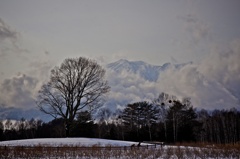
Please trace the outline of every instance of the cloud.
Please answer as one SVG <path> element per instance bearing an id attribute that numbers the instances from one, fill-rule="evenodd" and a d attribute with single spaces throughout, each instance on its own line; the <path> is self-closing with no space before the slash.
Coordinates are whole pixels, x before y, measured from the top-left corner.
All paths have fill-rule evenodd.
<path id="1" fill-rule="evenodd" d="M 178 17 L 181 19 L 185 22 L 185 28 L 188 33 L 190 33 L 190 35 L 191 41 L 197 44 L 202 40 L 211 39 L 210 29 L 209 25 L 205 22 L 201 21 L 196 15 L 192 14 L 189 14 L 183 17 Z"/>
<path id="2" fill-rule="evenodd" d="M 111 70 L 107 70 L 107 78 L 111 87 L 111 91 L 109 94 L 107 105 L 111 106 L 114 105 L 120 107 L 130 103 L 142 101 L 146 100 L 150 101 L 157 97 L 159 93 L 163 92 L 177 96 L 179 98 L 190 97 L 194 106 L 200 109 L 202 108 L 210 110 L 217 109 L 228 109 L 234 107 L 239 108 L 240 104 L 240 65 L 239 61 L 240 57 L 240 39 L 232 41 L 229 45 L 213 49 L 207 58 L 203 59 L 199 64 L 189 63 L 177 68 L 177 65 L 171 64 L 163 71 L 160 74 L 157 81 L 149 81 L 144 77 L 125 70 L 117 72 Z"/>
<path id="3" fill-rule="evenodd" d="M 239 61 L 240 57 L 240 39 L 236 39 L 227 46 L 223 46 L 219 47 L 213 49 L 210 55 L 206 59 L 202 61 L 201 65 L 199 67 L 199 71 L 203 73 L 207 78 L 213 81 L 216 81 L 221 87 L 225 88 L 226 92 L 228 92 L 234 99 L 239 101 L 240 97 L 240 84 L 239 86 L 240 80 L 240 65 Z"/>
<path id="4" fill-rule="evenodd" d="M 178 62 L 175 58 L 171 56 L 170 58 L 171 62 L 171 63 L 175 64 L 179 63 Z"/>
<path id="5" fill-rule="evenodd" d="M 107 77 L 106 77 L 111 87 L 111 92 L 109 93 L 106 105 L 110 107 L 110 106 L 117 105 L 120 107 L 130 103 L 142 101 L 150 101 L 155 98 L 155 93 L 156 91 L 154 86 L 155 86 L 154 82 L 151 82 L 143 78 L 138 74 L 129 73 L 128 71 L 115 72 L 109 69 L 107 69 Z"/>
<path id="6" fill-rule="evenodd" d="M 23 64 L 26 64 L 27 56 L 21 53 L 25 53 L 29 52 L 25 49 L 22 49 L 19 44 L 19 33 L 15 31 L 7 24 L 0 18 L 0 49 L 1 73 L 3 79 L 1 79 L 0 92 L 1 92 L 0 97 L 0 104 L 6 105 L 7 107 L 11 107 L 24 108 L 33 107 L 34 103 L 34 99 L 36 94 L 36 87 L 39 82 L 38 79 L 28 75 L 20 73 L 13 77 L 4 77 L 5 74 L 8 74 L 11 69 L 11 66 L 15 66 L 12 64 L 16 64 L 21 69 L 19 65 L 19 60 L 22 60 Z"/>
<path id="7" fill-rule="evenodd" d="M 240 56 L 240 39 L 234 41 L 228 46 L 221 47 L 213 49 L 209 56 L 199 64 L 190 63 L 176 67 L 178 65 L 170 64 L 160 74 L 157 81 L 149 81 L 139 74 L 124 70 L 117 72 L 110 69 L 106 69 L 106 77 L 111 87 L 111 89 L 106 100 L 106 106 L 111 108 L 114 111 L 116 107 L 121 108 L 127 104 L 130 103 L 142 101 L 151 101 L 157 97 L 159 93 L 163 92 L 177 96 L 179 98 L 186 97 L 190 97 L 194 106 L 198 108 L 213 109 L 228 109 L 234 107 L 239 108 L 240 91 L 240 66 L 239 62 Z M 51 62 L 43 61 L 35 61 L 29 65 L 31 68 L 29 75 L 23 74 L 4 80 L 0 88 L 1 93 L 0 100 L 3 104 L 20 108 L 29 108 L 35 107 L 34 101 L 43 82 L 49 79 L 49 74 L 50 70 L 53 66 Z"/>
<path id="8" fill-rule="evenodd" d="M 37 92 L 36 87 L 39 81 L 36 78 L 22 74 L 19 73 L 18 75 L 13 77 L 10 79 L 5 79 L 2 83 L 0 87 L 0 91 L 1 93 L 0 98 L 1 104 L 5 105 L 9 107 L 10 106 L 18 108 L 32 108 L 35 106 L 35 102 L 34 102 Z"/>
<path id="9" fill-rule="evenodd" d="M 47 51 L 44 51 L 44 54 L 47 56 L 51 54 Z"/>
<path id="10" fill-rule="evenodd" d="M 199 65 L 190 64 L 185 66 L 180 69 L 180 70 L 173 67 L 162 73 L 159 78 L 157 82 L 156 87 L 163 91 L 164 92 L 175 95 L 180 98 L 186 97 L 190 97 L 192 100 L 194 106 L 199 108 L 210 109 L 220 109 L 227 108 L 236 107 L 238 103 L 237 102 L 232 96 L 229 96 L 228 92 L 226 92 L 225 88 L 218 84 L 218 82 L 208 79 L 203 73 L 199 72 Z"/>
<path id="11" fill-rule="evenodd" d="M 240 65 L 239 61 L 240 57 L 240 38 L 232 42 L 227 46 L 216 47 L 212 49 L 211 53 L 204 59 L 198 64 L 189 64 L 184 66 L 180 70 L 174 67 L 170 67 L 166 72 L 161 73 L 156 86 L 164 92 L 175 95 L 179 97 L 190 97 L 194 105 L 199 108 L 212 109 L 225 109 L 234 107 L 239 108 L 240 104 Z"/>
<path id="12" fill-rule="evenodd" d="M 54 62 L 50 60 L 34 60 L 28 64 L 28 67 L 31 68 L 27 73 L 36 78 L 40 80 L 38 81 L 46 82 L 44 81 L 49 80 L 50 75 L 50 71 L 54 66 Z"/>
<path id="13" fill-rule="evenodd" d="M 9 39 L 12 40 L 16 40 L 17 38 L 17 34 L 18 34 L 17 32 L 12 30 L 0 17 L 0 41 L 3 40 Z"/>
<path id="14" fill-rule="evenodd" d="M 24 71 L 25 73 L 26 74 L 20 73 L 17 74 L 12 77 L 5 77 L 6 78 L 0 80 L 0 104 L 4 104 L 8 107 L 23 108 L 31 108 L 36 107 L 35 103 L 35 99 L 37 95 L 38 91 L 41 87 L 43 83 L 49 80 L 50 69 L 52 68 L 52 63 L 51 63 L 47 61 L 43 61 L 39 60 L 40 61 L 35 61 L 26 65 L 30 68 L 29 69 Z M 4 76 L 4 72 L 2 72 L 3 75 Z"/>
<path id="15" fill-rule="evenodd" d="M 239 108 L 240 91 L 240 66 L 239 62 L 240 56 L 240 38 L 232 42 L 227 46 L 217 47 L 213 49 L 207 58 L 203 60 L 198 64 L 190 63 L 178 68 L 177 66 L 169 63 L 168 67 L 161 72 L 156 82 L 147 80 L 139 74 L 130 73 L 126 70 L 116 72 L 110 69 L 106 69 L 106 77 L 111 87 L 111 92 L 109 92 L 105 105 L 113 109 L 121 108 L 127 104 L 130 103 L 142 101 L 150 101 L 157 97 L 162 92 L 174 95 L 180 98 L 183 97 L 190 97 L 194 106 L 198 108 L 213 109 L 226 109 L 234 107 Z M 0 86 L 1 95 L 0 96 L 0 100 L 3 104 L 20 108 L 26 108 L 35 106 L 34 100 L 43 82 L 49 79 L 50 70 L 53 66 L 52 62 L 39 60 L 29 64 L 31 70 L 26 74 L 20 74 L 11 78 L 5 79 Z"/>
<path id="16" fill-rule="evenodd" d="M 23 54 L 21 53 L 29 53 L 29 50 L 28 50 L 24 48 L 20 45 L 21 41 L 20 36 L 21 38 L 21 34 L 18 32 L 14 30 L 0 18 L 0 61 L 5 61 L 9 59 L 11 59 L 11 60 L 17 56 L 17 58 L 22 58 L 25 62 L 27 58 L 27 56 Z"/>

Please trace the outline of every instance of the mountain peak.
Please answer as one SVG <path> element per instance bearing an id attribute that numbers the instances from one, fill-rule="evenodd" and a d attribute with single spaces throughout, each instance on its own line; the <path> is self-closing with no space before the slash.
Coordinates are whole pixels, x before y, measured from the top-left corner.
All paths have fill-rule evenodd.
<path id="1" fill-rule="evenodd" d="M 126 71 L 130 73 L 137 74 L 145 79 L 149 81 L 156 81 L 158 77 L 159 73 L 160 66 L 157 66 L 151 65 L 142 61 L 130 61 L 123 59 L 121 59 L 117 61 L 109 64 L 108 63 L 107 68 L 119 73 L 123 71 Z"/>
<path id="2" fill-rule="evenodd" d="M 119 65 L 127 65 L 129 64 L 134 65 L 132 64 L 137 65 L 149 65 L 143 61 L 130 61 L 125 59 L 121 59 L 117 61 L 110 64 Z"/>
<path id="3" fill-rule="evenodd" d="M 125 59 L 121 59 L 115 62 L 114 63 L 122 64 L 129 63 L 129 61 Z"/>
<path id="4" fill-rule="evenodd" d="M 137 74 L 138 75 L 146 80 L 154 82 L 157 81 L 158 78 L 161 73 L 171 68 L 180 69 L 186 65 L 191 64 L 191 63 L 176 64 L 166 63 L 161 66 L 152 65 L 147 63 L 143 61 L 129 61 L 125 59 L 121 59 L 117 61 L 109 64 L 107 65 L 107 69 L 109 69 L 115 72 L 120 73 L 123 71 L 133 74 Z"/>
<path id="5" fill-rule="evenodd" d="M 131 66 L 135 65 L 139 66 L 144 65 L 151 65 L 143 61 L 130 61 L 125 59 L 121 59 L 117 61 L 109 64 L 108 63 L 107 67 L 118 66 L 123 65 L 127 66 L 125 65 L 133 65 Z"/>

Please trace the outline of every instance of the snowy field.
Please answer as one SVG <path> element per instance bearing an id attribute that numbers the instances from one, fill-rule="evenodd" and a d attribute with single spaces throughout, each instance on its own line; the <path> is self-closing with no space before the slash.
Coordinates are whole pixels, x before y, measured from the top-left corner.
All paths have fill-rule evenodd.
<path id="1" fill-rule="evenodd" d="M 130 146 L 133 144 L 139 144 L 135 142 L 122 141 L 114 140 L 99 139 L 91 138 L 44 138 L 42 139 L 34 139 L 18 140 L 6 141 L 0 142 L 0 146 L 40 146 L 38 145 L 46 146 L 50 146 L 54 147 L 61 146 L 85 146 L 90 147 L 94 145 L 103 146 Z M 141 145 L 145 145 L 147 144 L 143 144 Z"/>
<path id="2" fill-rule="evenodd" d="M 240 146 L 226 146 L 222 147 L 212 146 L 208 147 L 204 146 L 198 146 L 194 147 L 186 146 L 158 146 L 141 143 L 141 146 L 136 146 L 139 143 L 135 142 L 112 140 L 101 139 L 87 138 L 45 138 L 43 139 L 32 139 L 22 140 L 4 141 L 0 142 L 0 158 L 4 158 L 9 159 L 16 158 L 20 159 L 29 158 L 38 158 L 42 159 L 44 158 L 73 159 L 96 159 L 100 158 L 115 159 L 178 159 L 192 158 L 199 159 L 216 159 L 214 158 L 223 159 L 240 159 Z M 130 146 L 135 144 L 135 147 Z"/>

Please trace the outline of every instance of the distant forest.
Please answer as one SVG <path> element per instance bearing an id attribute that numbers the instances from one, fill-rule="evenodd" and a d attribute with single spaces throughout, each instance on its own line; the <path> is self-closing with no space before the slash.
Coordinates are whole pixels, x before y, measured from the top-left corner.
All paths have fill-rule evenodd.
<path id="1" fill-rule="evenodd" d="M 197 110 L 193 108 L 190 99 L 185 98 L 180 101 L 176 97 L 163 93 L 151 103 L 145 101 L 128 104 L 123 111 L 111 112 L 110 109 L 104 108 L 99 109 L 94 120 L 90 112 L 84 111 L 78 113 L 77 117 L 72 124 L 72 128 L 70 134 L 71 137 L 82 137 L 99 138 L 123 140 L 138 141 L 162 141 L 167 143 L 186 142 L 202 142 L 222 144 L 235 143 L 240 143 L 240 111 L 234 108 L 227 110 L 215 110 L 211 111 L 205 110 Z M 0 122 L 0 141 L 20 139 L 43 138 L 57 138 L 66 137 L 65 124 L 63 119 L 59 118 L 53 120 L 47 123 L 45 123 L 40 120 L 33 120 L 28 121 L 23 118 L 19 121 L 15 123 L 7 119 L 4 123 Z"/>

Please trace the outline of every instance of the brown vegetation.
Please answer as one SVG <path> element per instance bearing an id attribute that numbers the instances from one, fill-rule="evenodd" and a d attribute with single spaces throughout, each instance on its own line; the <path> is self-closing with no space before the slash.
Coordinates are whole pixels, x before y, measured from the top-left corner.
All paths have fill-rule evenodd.
<path id="1" fill-rule="evenodd" d="M 177 159 L 186 158 L 236 158 L 240 158 L 240 144 L 230 145 L 220 145 L 198 144 L 183 144 L 181 145 L 163 146 L 165 147 L 157 146 L 156 149 L 154 145 L 149 146 L 142 146 L 131 148 L 130 146 L 114 147 L 110 145 L 103 147 L 98 145 L 94 145 L 91 147 L 83 147 L 70 146 L 52 147 L 48 147 L 40 145 L 32 147 L 14 146 L 10 147 L 6 146 L 0 146 L 0 158 L 8 159 L 15 158 L 67 158 L 119 158 L 179 158 Z"/>

